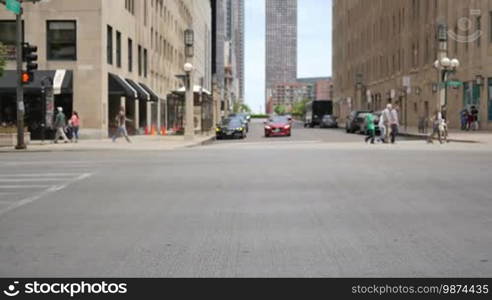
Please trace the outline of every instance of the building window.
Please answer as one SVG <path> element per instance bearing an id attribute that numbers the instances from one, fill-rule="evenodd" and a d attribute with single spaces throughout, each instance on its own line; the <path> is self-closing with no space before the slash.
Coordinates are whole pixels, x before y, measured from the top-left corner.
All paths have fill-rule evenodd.
<path id="1" fill-rule="evenodd" d="M 107 63 L 111 65 L 113 64 L 113 31 L 112 27 L 108 25 L 107 28 Z"/>
<path id="2" fill-rule="evenodd" d="M 121 34 L 118 30 L 116 33 L 116 64 L 118 68 L 121 68 Z"/>
<path id="3" fill-rule="evenodd" d="M 143 15 L 144 19 L 144 26 L 147 26 L 148 13 L 148 9 L 147 4 L 148 6 L 147 0 L 144 0 L 144 17 Z"/>
<path id="4" fill-rule="evenodd" d="M 141 76 L 142 74 L 142 48 L 139 44 L 138 46 L 138 75 Z"/>
<path id="5" fill-rule="evenodd" d="M 476 32 L 481 32 L 481 16 L 477 16 L 476 21 Z M 477 47 L 480 47 L 481 45 L 481 35 L 479 35 L 477 41 Z"/>
<path id="6" fill-rule="evenodd" d="M 489 42 L 492 43 L 492 11 L 490 11 L 489 14 Z"/>
<path id="7" fill-rule="evenodd" d="M 0 42 L 5 45 L 14 46 L 16 45 L 16 22 L 14 21 L 0 21 Z M 22 35 L 24 36 L 24 22 L 22 22 L 23 27 L 23 31 Z"/>
<path id="8" fill-rule="evenodd" d="M 130 13 L 133 15 L 134 15 L 134 10 L 135 4 L 134 0 L 125 0 L 125 9 Z"/>
<path id="9" fill-rule="evenodd" d="M 77 58 L 76 25 L 76 21 L 47 21 L 47 56 L 48 60 L 76 60 Z"/>
<path id="10" fill-rule="evenodd" d="M 147 77 L 148 69 L 148 58 L 147 49 L 144 49 L 144 60 L 143 62 L 144 66 L 143 64 L 144 72 L 144 77 Z"/>
<path id="11" fill-rule="evenodd" d="M 131 72 L 133 71 L 133 43 L 131 39 L 128 39 L 128 71 Z"/>
<path id="12" fill-rule="evenodd" d="M 489 78 L 488 81 L 488 121 L 492 121 L 492 78 Z"/>

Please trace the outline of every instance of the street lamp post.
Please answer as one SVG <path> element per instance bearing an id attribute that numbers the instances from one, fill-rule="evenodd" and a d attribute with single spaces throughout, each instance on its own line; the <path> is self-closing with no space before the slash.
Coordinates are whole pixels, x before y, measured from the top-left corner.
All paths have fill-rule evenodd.
<path id="1" fill-rule="evenodd" d="M 447 88 L 449 75 L 456 73 L 457 69 L 459 68 L 460 64 L 459 60 L 455 58 L 451 59 L 445 56 L 435 61 L 434 66 L 438 71 L 439 77 L 439 100 L 437 104 L 437 109 L 442 112 L 443 108 L 447 108 Z M 447 116 L 442 116 L 445 117 Z"/>
<path id="2" fill-rule="evenodd" d="M 185 85 L 185 123 L 186 121 L 184 136 L 185 134 L 185 139 L 190 140 L 194 139 L 194 106 L 193 75 L 193 65 L 190 63 L 186 63 L 184 66 L 184 70 L 186 74 Z"/>
<path id="3" fill-rule="evenodd" d="M 186 122 L 184 134 L 186 140 L 193 140 L 195 135 L 194 116 L 194 84 L 193 73 L 194 67 L 192 62 L 194 54 L 194 32 L 191 28 L 184 31 L 184 38 L 185 54 L 188 62 L 184 64 L 185 78 L 185 124 Z"/>

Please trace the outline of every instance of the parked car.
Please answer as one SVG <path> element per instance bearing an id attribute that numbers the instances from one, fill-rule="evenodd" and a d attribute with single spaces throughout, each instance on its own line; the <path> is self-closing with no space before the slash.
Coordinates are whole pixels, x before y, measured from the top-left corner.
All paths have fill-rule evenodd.
<path id="1" fill-rule="evenodd" d="M 243 126 L 246 130 L 246 132 L 249 132 L 249 122 L 246 115 L 244 114 L 238 113 L 234 113 L 236 114 L 231 114 L 230 113 L 229 118 L 233 119 L 236 118 L 240 120 L 243 124 Z"/>
<path id="2" fill-rule="evenodd" d="M 324 115 L 321 120 L 320 124 L 320 128 L 338 128 L 337 118 L 331 115 Z"/>
<path id="3" fill-rule="evenodd" d="M 366 113 L 372 113 L 371 111 L 367 110 L 359 110 L 357 111 L 352 111 L 347 118 L 346 123 L 346 132 L 349 133 L 355 133 L 362 130 L 364 125 Z"/>
<path id="4" fill-rule="evenodd" d="M 216 132 L 216 138 L 220 140 L 220 139 L 229 138 L 237 138 L 242 139 L 246 138 L 246 130 L 243 125 L 244 125 L 240 118 L 226 118 L 222 123 L 217 125 Z"/>
<path id="5" fill-rule="evenodd" d="M 289 121 L 288 117 L 284 116 L 274 116 L 269 118 L 269 119 L 265 124 L 264 131 L 265 129 L 265 137 L 280 136 L 285 136 L 290 137 L 291 135 L 291 130 L 292 126 L 290 121 Z"/>
<path id="6" fill-rule="evenodd" d="M 375 133 L 376 135 L 380 135 L 379 123 L 382 113 L 383 112 L 380 111 L 372 113 L 374 115 Z M 365 117 L 367 114 L 364 115 L 364 120 L 362 128 L 360 131 L 361 134 L 368 134 L 367 125 L 365 121 Z"/>

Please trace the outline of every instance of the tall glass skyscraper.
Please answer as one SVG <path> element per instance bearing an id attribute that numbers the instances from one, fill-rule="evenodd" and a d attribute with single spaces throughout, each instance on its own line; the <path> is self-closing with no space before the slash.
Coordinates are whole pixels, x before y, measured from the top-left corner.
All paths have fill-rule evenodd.
<path id="1" fill-rule="evenodd" d="M 266 103 L 271 93 L 271 88 L 276 84 L 295 82 L 297 79 L 297 0 L 266 0 L 266 78 Z"/>

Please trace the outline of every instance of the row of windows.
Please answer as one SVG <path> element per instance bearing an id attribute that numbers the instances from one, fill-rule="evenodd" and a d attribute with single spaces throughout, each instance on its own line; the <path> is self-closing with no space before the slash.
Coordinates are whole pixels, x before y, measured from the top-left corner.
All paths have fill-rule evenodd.
<path id="1" fill-rule="evenodd" d="M 46 21 L 46 38 L 47 60 L 77 60 L 77 48 L 76 21 L 60 21 Z M 16 42 L 16 26 L 15 21 L 0 21 L 0 42 L 6 45 L 14 46 Z"/>
<path id="2" fill-rule="evenodd" d="M 115 48 L 116 49 L 116 67 L 121 68 L 122 64 L 122 35 L 120 31 L 116 31 L 116 47 L 113 45 L 114 40 L 113 35 L 114 30 L 109 24 L 107 27 L 107 64 L 113 65 L 114 62 L 113 57 Z M 148 73 L 148 51 L 139 44 L 137 49 L 138 53 L 138 75 L 141 76 L 147 77 Z M 128 38 L 127 48 L 128 50 L 128 72 L 133 72 L 133 40 L 130 38 Z"/>

